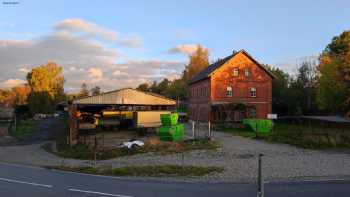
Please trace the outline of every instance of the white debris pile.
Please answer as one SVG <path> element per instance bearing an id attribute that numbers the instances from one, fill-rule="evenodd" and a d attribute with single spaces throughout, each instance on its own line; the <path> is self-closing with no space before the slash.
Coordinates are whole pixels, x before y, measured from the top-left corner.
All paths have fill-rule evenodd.
<path id="1" fill-rule="evenodd" d="M 123 148 L 128 148 L 128 149 L 140 147 L 144 146 L 144 142 L 143 142 L 139 140 L 131 140 L 133 141 L 123 142 L 120 147 Z"/>

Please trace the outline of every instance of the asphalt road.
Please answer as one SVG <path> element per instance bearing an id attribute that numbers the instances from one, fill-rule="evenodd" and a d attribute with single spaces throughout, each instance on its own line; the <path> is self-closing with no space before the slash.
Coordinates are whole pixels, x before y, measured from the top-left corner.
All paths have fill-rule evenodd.
<path id="1" fill-rule="evenodd" d="M 251 184 L 221 184 L 199 183 L 177 182 L 164 182 L 114 177 L 99 176 L 57 171 L 34 167 L 22 166 L 16 166 L 2 163 L 0 166 L 0 196 L 22 197 L 84 197 L 105 197 L 109 196 L 122 197 L 187 197 L 191 196 L 210 197 L 214 196 L 221 197 L 231 196 L 252 197 L 256 197 L 256 186 Z M 338 197 L 348 197 L 350 193 L 350 181 L 342 180 L 330 180 L 326 181 L 311 181 L 280 183 L 269 183 L 265 184 L 265 197 L 304 197 L 308 196 L 327 197 L 337 196 Z"/>

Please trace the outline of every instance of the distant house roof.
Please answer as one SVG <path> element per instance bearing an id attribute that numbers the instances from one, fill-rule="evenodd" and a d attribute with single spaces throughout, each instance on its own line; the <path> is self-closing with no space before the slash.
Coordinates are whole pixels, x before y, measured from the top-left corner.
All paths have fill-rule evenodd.
<path id="1" fill-rule="evenodd" d="M 161 95 L 149 92 L 145 92 L 137 90 L 130 88 L 124 88 L 126 89 L 121 89 L 104 93 L 94 96 L 90 96 L 74 100 L 72 104 L 77 104 L 82 105 L 80 104 L 91 105 L 176 105 L 176 101 L 165 97 Z"/>
<path id="2" fill-rule="evenodd" d="M 230 55 L 208 66 L 207 68 L 200 72 L 196 75 L 190 80 L 189 84 L 192 84 L 207 78 L 209 77 L 211 73 L 220 67 L 224 64 L 229 60 L 238 54 L 241 53 L 245 54 L 245 55 L 260 67 L 270 76 L 273 78 L 275 78 L 275 76 L 267 69 L 262 65 L 259 63 L 250 55 L 244 50 L 243 49 Z"/>

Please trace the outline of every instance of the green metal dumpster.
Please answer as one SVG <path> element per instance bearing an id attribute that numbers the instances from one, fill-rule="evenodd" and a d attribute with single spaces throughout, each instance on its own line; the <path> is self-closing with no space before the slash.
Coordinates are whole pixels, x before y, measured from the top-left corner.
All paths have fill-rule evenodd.
<path id="1" fill-rule="evenodd" d="M 270 133 L 272 129 L 273 125 L 273 122 L 271 120 L 267 119 L 244 119 L 243 122 L 244 125 L 249 128 L 253 131 L 257 133 L 266 134 Z"/>
<path id="2" fill-rule="evenodd" d="M 178 120 L 178 113 L 173 113 L 169 114 L 163 114 L 159 115 L 161 116 L 161 122 L 163 126 L 167 126 L 176 125 Z"/>
<path id="3" fill-rule="evenodd" d="M 161 117 L 162 126 L 159 127 L 157 131 L 158 136 L 159 136 L 162 141 L 178 141 L 182 139 L 183 139 L 184 133 L 184 125 L 182 124 L 177 124 L 178 118 L 178 114 L 176 113 L 173 113 L 169 114 L 162 114 L 160 115 Z"/>
<path id="4" fill-rule="evenodd" d="M 176 124 L 178 125 L 166 126 L 162 126 L 158 128 L 158 132 L 157 133 L 161 140 L 164 141 L 178 141 L 182 139 L 184 134 L 184 125 L 182 124 Z"/>

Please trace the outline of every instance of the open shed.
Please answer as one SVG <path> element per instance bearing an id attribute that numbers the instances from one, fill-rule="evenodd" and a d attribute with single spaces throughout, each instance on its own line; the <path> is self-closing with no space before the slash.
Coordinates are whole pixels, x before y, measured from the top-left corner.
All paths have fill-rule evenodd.
<path id="1" fill-rule="evenodd" d="M 137 90 L 130 88 L 126 88 L 100 94 L 98 95 L 75 99 L 69 107 L 69 142 L 72 146 L 77 143 L 79 139 L 79 134 L 83 133 L 87 130 L 97 130 L 109 126 L 114 126 L 118 128 L 147 128 L 160 126 L 160 114 L 169 113 L 175 109 L 176 101 L 165 97 L 161 95 Z"/>

